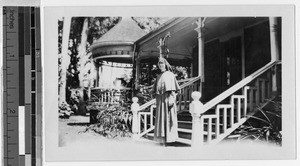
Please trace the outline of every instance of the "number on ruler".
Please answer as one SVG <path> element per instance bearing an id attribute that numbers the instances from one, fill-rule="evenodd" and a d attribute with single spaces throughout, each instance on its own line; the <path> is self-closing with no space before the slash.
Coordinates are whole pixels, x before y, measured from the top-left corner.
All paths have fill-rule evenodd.
<path id="1" fill-rule="evenodd" d="M 15 114 L 17 112 L 13 109 L 8 108 L 10 113 L 13 114 Z"/>

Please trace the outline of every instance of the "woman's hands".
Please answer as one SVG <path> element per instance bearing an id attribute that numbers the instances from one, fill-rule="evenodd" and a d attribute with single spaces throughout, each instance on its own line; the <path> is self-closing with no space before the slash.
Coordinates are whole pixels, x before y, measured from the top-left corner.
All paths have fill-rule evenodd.
<path id="1" fill-rule="evenodd" d="M 168 101 L 168 105 L 169 107 L 173 107 L 175 105 L 176 101 L 176 92 L 174 91 L 169 91 Z"/>
<path id="2" fill-rule="evenodd" d="M 176 96 L 178 94 L 174 91 L 171 91 L 170 95 L 172 96 Z"/>

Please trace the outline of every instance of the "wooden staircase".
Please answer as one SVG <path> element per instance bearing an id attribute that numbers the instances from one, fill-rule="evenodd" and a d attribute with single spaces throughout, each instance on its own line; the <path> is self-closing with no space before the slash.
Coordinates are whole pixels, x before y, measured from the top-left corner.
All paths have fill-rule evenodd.
<path id="1" fill-rule="evenodd" d="M 217 144 L 229 135 L 245 122 L 246 122 L 249 117 L 257 112 L 257 106 L 262 107 L 266 106 L 275 97 L 271 93 L 272 84 L 271 80 L 272 76 L 272 69 L 282 63 L 278 62 L 271 62 L 266 65 L 216 97 L 204 105 L 203 104 L 202 113 L 200 117 L 201 129 L 200 133 L 203 141 L 202 145 L 210 145 Z M 184 144 L 189 145 L 193 144 L 192 136 L 193 132 L 193 118 L 189 111 L 189 105 L 193 100 L 191 96 L 192 92 L 197 90 L 199 77 L 188 81 L 181 85 L 181 92 L 178 98 L 177 106 L 178 108 L 178 129 L 179 137 L 177 141 Z M 155 117 L 153 115 L 155 107 L 155 99 L 139 107 L 141 112 L 138 113 L 139 121 L 142 121 L 140 128 L 139 137 L 144 136 L 151 138 L 151 132 L 154 128 L 153 122 Z M 146 107 L 150 107 L 150 111 L 142 112 Z"/>

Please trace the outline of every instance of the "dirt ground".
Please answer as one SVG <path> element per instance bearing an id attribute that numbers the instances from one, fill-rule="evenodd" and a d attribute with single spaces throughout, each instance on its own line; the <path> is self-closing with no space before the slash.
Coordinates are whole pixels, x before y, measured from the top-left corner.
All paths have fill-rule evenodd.
<path id="1" fill-rule="evenodd" d="M 152 141 L 144 139 L 142 139 L 138 141 L 134 141 L 130 138 L 114 139 L 109 139 L 102 136 L 101 135 L 89 130 L 85 131 L 89 124 L 89 117 L 88 115 L 86 116 L 72 116 L 71 115 L 69 119 L 59 119 L 59 145 L 60 147 L 69 146 L 75 146 L 82 145 L 87 146 L 91 145 L 100 146 L 104 145 L 107 146 L 109 145 L 128 146 L 132 147 L 133 145 L 136 146 L 159 146 L 158 144 Z"/>
<path id="2" fill-rule="evenodd" d="M 102 136 L 90 130 L 86 130 L 89 124 L 89 115 L 85 116 L 72 116 L 68 119 L 59 119 L 59 147 L 91 146 L 107 147 L 130 148 L 141 148 L 164 147 L 153 141 L 147 139 L 141 138 L 140 140 L 136 141 L 131 138 L 113 139 L 109 139 Z M 227 145 L 233 145 L 231 144 L 237 145 L 236 141 L 225 141 L 220 144 Z M 180 144 L 175 144 L 170 147 L 178 147 L 183 146 Z M 251 146 L 254 144 L 250 144 Z M 263 144 L 266 145 L 268 144 Z"/>

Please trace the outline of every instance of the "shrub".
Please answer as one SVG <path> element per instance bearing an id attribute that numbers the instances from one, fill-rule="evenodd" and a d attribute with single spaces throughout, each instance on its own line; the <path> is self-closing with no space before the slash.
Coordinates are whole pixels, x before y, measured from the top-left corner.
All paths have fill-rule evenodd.
<path id="1" fill-rule="evenodd" d="M 89 105 L 89 110 L 98 110 L 98 112 L 96 118 L 96 123 L 89 126 L 88 126 L 87 130 L 91 130 L 105 137 L 110 138 L 131 137 L 131 130 L 132 114 L 130 113 L 130 109 L 117 103 L 93 103 L 90 107 Z"/>
<path id="2" fill-rule="evenodd" d="M 71 110 L 70 105 L 65 102 L 61 102 L 63 103 L 59 104 L 59 110 L 58 108 L 59 112 L 59 118 L 69 118 L 71 114 L 75 113 L 72 111 Z"/>
<path id="3" fill-rule="evenodd" d="M 255 115 L 247 117 L 251 118 L 243 125 L 236 130 L 232 135 L 239 135 L 238 141 L 239 140 L 240 141 L 244 140 L 257 141 L 264 141 L 269 143 L 273 143 L 277 145 L 282 145 L 282 141 L 281 126 L 282 122 L 281 117 L 282 119 L 281 112 L 282 114 L 281 107 L 281 100 L 279 101 L 268 101 L 270 102 L 268 106 L 268 107 L 263 108 L 259 107 L 257 107 L 258 111 Z"/>
<path id="4" fill-rule="evenodd" d="M 72 112 L 73 110 L 74 114 L 79 115 L 86 115 L 86 103 L 84 99 L 84 90 L 82 89 L 71 89 L 71 94 L 69 100 L 69 102 L 71 110 Z"/>

